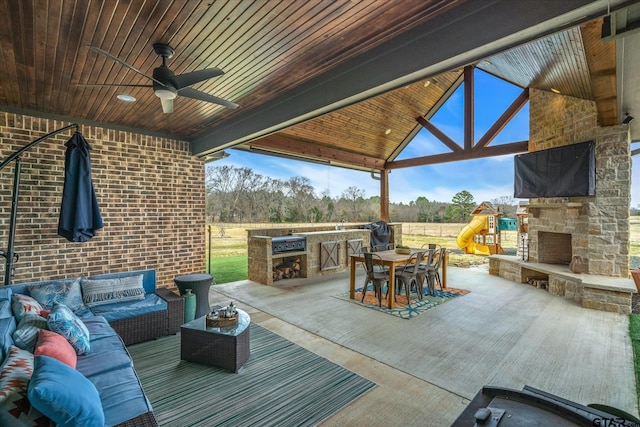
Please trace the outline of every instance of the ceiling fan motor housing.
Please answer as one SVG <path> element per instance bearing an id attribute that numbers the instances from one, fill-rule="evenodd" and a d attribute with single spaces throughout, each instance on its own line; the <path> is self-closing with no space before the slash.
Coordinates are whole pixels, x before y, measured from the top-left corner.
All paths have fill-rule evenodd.
<path id="1" fill-rule="evenodd" d="M 174 72 L 164 65 L 154 68 L 153 74 L 153 78 L 158 81 L 159 81 L 165 84 L 161 85 L 154 81 L 153 84 L 153 88 L 154 92 L 158 98 L 165 99 L 174 99 L 177 95 L 177 90 L 171 82 L 172 77 L 176 74 Z"/>

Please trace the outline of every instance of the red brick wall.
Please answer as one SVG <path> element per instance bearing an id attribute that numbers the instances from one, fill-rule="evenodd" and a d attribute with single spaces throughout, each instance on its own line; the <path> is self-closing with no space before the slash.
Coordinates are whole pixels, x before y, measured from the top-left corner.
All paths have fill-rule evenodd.
<path id="1" fill-rule="evenodd" d="M 175 275 L 205 271 L 204 163 L 191 155 L 188 142 L 87 126 L 81 126 L 81 131 L 92 147 L 91 155 L 94 184 L 104 223 L 97 236 L 84 243 L 71 243 L 56 234 L 64 177 L 65 142 L 71 137 L 73 130 L 66 131 L 33 147 L 22 154 L 22 169 L 14 251 L 20 255 L 11 283 L 151 268 L 158 270 L 158 287 L 172 287 Z M 70 123 L 9 113 L 0 112 L 0 161 L 23 146 Z M 7 250 L 14 167 L 13 162 L 0 171 L 0 249 Z M 0 257 L 0 285 L 4 283 L 5 259 Z"/>

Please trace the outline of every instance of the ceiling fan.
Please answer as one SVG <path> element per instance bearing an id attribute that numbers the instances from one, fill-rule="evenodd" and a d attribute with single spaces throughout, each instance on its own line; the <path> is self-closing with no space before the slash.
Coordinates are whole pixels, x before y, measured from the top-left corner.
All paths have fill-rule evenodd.
<path id="1" fill-rule="evenodd" d="M 86 46 L 95 52 L 103 55 L 152 80 L 152 84 L 147 85 L 127 84 L 78 84 L 82 87 L 106 87 L 111 86 L 134 87 L 152 87 L 156 96 L 161 100 L 163 113 L 173 113 L 173 101 L 178 95 L 202 101 L 218 104 L 233 109 L 237 108 L 238 104 L 226 100 L 189 87 L 194 84 L 225 74 L 220 68 L 210 68 L 177 75 L 166 66 L 166 60 L 173 56 L 174 50 L 170 46 L 160 43 L 155 43 L 153 47 L 156 54 L 162 57 L 162 65 L 154 69 L 151 77 L 122 60 L 95 46 Z"/>

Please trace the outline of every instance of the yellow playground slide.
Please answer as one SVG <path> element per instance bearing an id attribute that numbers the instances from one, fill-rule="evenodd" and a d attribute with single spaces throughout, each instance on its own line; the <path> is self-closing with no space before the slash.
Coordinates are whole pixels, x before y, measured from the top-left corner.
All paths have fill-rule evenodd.
<path id="1" fill-rule="evenodd" d="M 487 217 L 483 215 L 478 215 L 473 217 L 470 223 L 463 228 L 457 237 L 457 244 L 466 254 L 486 255 L 490 255 L 490 251 L 487 245 L 478 244 L 474 242 L 474 235 L 482 231 L 487 229 Z"/>

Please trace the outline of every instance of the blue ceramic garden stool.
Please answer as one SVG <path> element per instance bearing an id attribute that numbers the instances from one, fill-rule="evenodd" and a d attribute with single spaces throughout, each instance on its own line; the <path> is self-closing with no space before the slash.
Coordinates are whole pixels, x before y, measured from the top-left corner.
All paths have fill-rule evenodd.
<path id="1" fill-rule="evenodd" d="M 213 276 L 209 274 L 190 274 L 187 275 L 175 277 L 174 281 L 179 290 L 180 295 L 184 295 L 187 289 L 191 289 L 196 296 L 196 308 L 195 319 L 207 315 L 211 310 L 209 304 L 209 291 L 213 281 Z"/>

